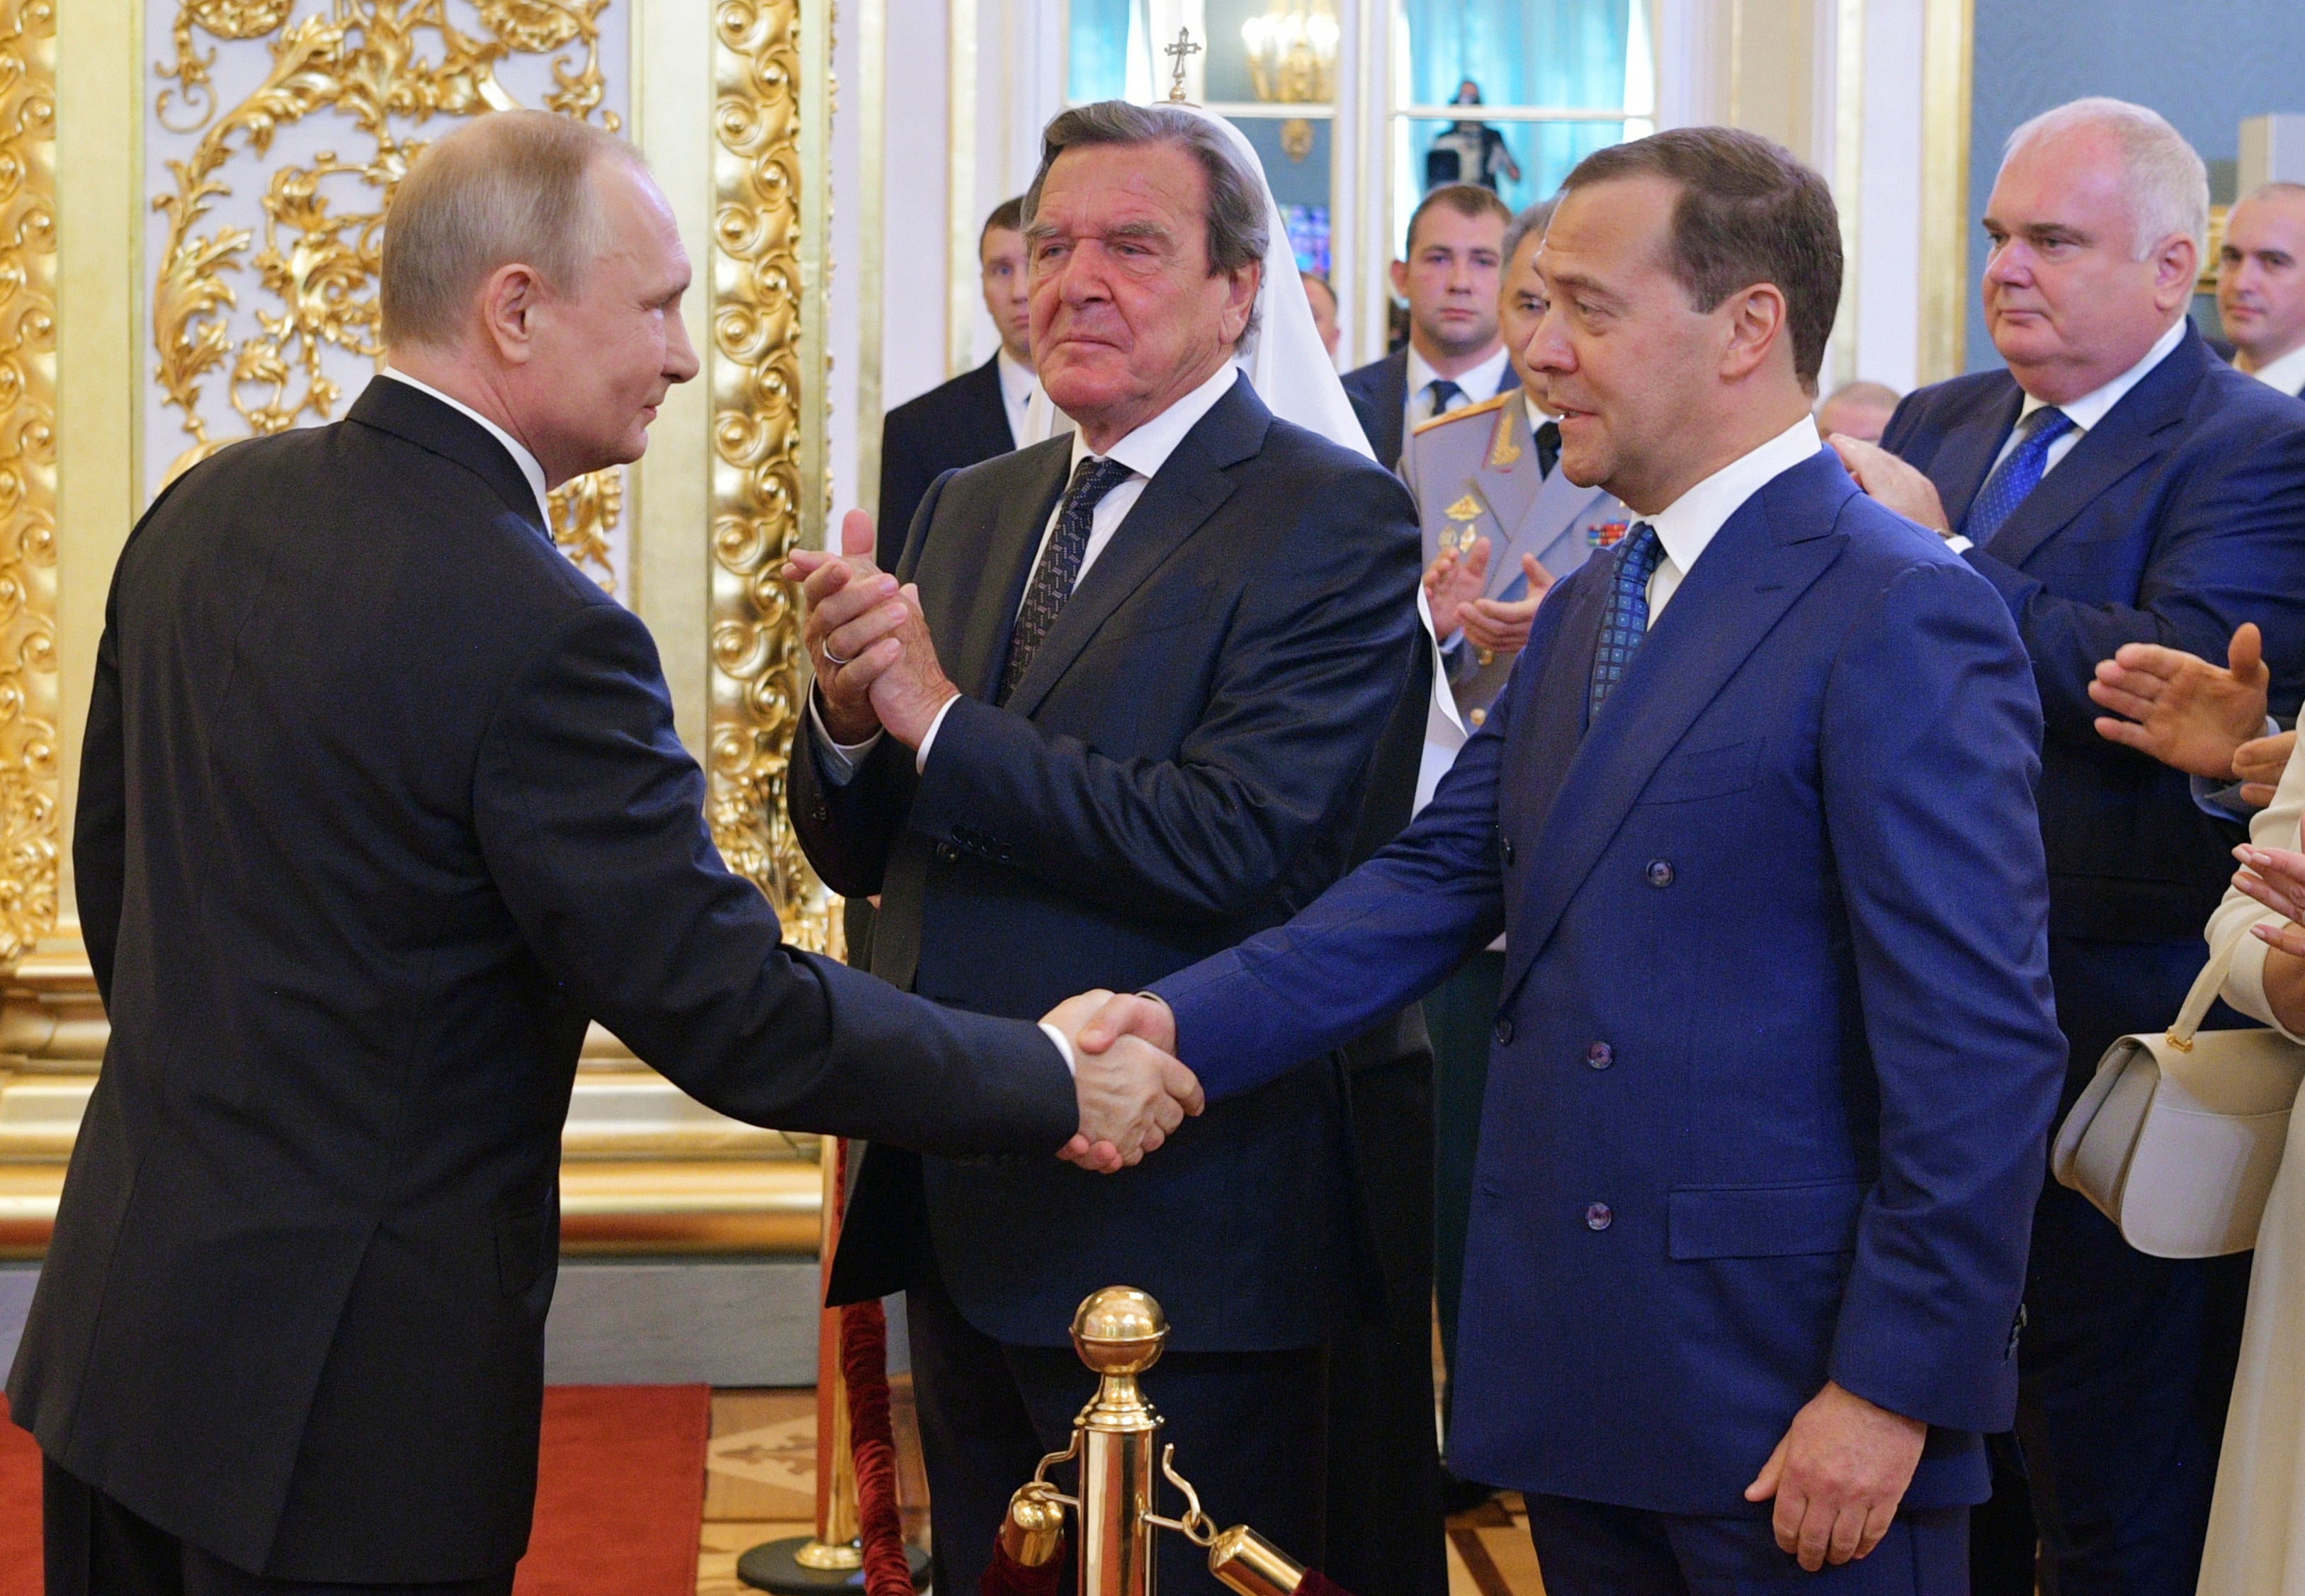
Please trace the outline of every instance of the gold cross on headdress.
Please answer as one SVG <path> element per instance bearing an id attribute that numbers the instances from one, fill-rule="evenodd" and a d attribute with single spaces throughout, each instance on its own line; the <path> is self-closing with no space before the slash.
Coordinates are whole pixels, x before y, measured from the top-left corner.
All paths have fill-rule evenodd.
<path id="1" fill-rule="evenodd" d="M 1180 27 L 1176 42 L 1163 47 L 1162 53 L 1170 56 L 1173 63 L 1172 80 L 1168 98 L 1170 103 L 1187 103 L 1186 89 L 1187 64 L 1189 55 L 1202 52 L 1203 47 L 1192 41 L 1187 28 Z"/>

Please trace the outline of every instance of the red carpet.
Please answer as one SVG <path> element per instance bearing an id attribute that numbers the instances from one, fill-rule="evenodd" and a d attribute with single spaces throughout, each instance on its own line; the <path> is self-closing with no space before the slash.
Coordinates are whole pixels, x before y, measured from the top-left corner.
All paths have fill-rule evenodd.
<path id="1" fill-rule="evenodd" d="M 29 1433 L 6 1421 L 7 1405 L 4 1394 L 0 1394 L 0 1596 L 41 1596 L 43 1583 L 41 1557 L 41 1465 L 39 1451 Z"/>
<path id="2" fill-rule="evenodd" d="M 710 1388 L 700 1386 L 549 1387 L 545 1402 L 535 1529 L 515 1584 L 515 1596 L 691 1596 L 695 1589 L 710 1422 Z"/>
<path id="3" fill-rule="evenodd" d="M 531 1548 L 517 1574 L 515 1596 L 690 1596 L 695 1586 L 710 1405 L 709 1388 L 694 1387 L 559 1387 L 546 1391 L 536 1520 Z M 0 1596 L 40 1596 L 40 1456 L 30 1436 L 5 1421 L 5 1398 L 0 1396 Z"/>

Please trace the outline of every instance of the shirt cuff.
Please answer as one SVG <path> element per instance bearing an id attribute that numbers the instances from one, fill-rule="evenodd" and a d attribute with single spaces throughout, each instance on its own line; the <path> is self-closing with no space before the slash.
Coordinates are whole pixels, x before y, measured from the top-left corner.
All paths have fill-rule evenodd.
<path id="1" fill-rule="evenodd" d="M 1957 533 L 1948 533 L 1944 536 L 1946 546 L 1952 552 L 1958 555 L 1966 553 L 1974 547 L 1972 540 Z"/>
<path id="2" fill-rule="evenodd" d="M 953 697 L 946 700 L 934 716 L 916 751 L 915 762 L 916 774 L 924 773 L 931 748 L 944 720 L 962 695 L 956 692 Z"/>
<path id="3" fill-rule="evenodd" d="M 1041 1029 L 1059 1051 L 1069 1074 L 1076 1075 L 1077 1072 L 1076 1060 L 1069 1040 L 1052 1023 L 1044 1021 L 1039 1023 Z"/>
<path id="4" fill-rule="evenodd" d="M 818 706 L 816 692 L 812 687 L 808 694 L 807 709 L 812 740 L 823 776 L 835 786 L 845 786 L 854 779 L 857 768 L 885 734 L 877 731 L 862 743 L 842 744 L 833 739 L 824 726 Z"/>
<path id="5" fill-rule="evenodd" d="M 2256 807 L 2245 803 L 2240 796 L 2241 782 L 2217 783 L 2209 778 L 2196 775 L 2190 777 L 2192 799 L 2198 808 L 2215 818 L 2245 823 L 2259 811 Z"/>

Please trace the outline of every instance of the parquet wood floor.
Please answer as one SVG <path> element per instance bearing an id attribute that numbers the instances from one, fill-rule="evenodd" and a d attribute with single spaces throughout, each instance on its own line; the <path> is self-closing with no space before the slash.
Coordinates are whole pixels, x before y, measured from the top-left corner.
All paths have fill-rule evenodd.
<path id="1" fill-rule="evenodd" d="M 736 1562 L 743 1551 L 763 1541 L 812 1532 L 814 1498 L 815 1393 L 811 1389 L 723 1390 L 714 1394 L 703 1526 L 698 1562 L 697 1596 L 754 1596 L 736 1578 Z M 1517 1497 L 1509 1496 L 1450 1522 L 1448 1554 L 1450 1596 L 1544 1596 Z M 920 1465 L 909 1380 L 900 1377 L 891 1383 L 900 1454 L 900 1494 L 908 1532 L 916 1543 L 926 1544 L 925 1487 Z"/>

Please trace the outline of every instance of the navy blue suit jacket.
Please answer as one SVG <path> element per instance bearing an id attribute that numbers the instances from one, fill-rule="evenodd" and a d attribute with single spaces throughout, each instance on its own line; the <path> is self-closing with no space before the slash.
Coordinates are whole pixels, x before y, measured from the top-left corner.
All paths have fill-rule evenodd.
<path id="1" fill-rule="evenodd" d="M 836 891 L 880 895 L 871 968 L 889 981 L 975 1012 L 1029 1018 L 1091 987 L 1135 989 L 1290 916 L 1345 870 L 1378 745 L 1411 666 L 1420 540 L 1407 490 L 1367 461 L 1270 414 L 1244 378 L 1188 432 L 1084 575 L 1005 707 L 992 706 L 1019 598 L 1069 468 L 1070 439 L 1057 439 L 951 474 L 932 488 L 915 521 L 900 574 L 916 582 L 941 662 L 965 695 L 947 715 L 922 773 L 911 751 L 885 740 L 845 787 L 828 783 L 805 737 L 793 763 L 791 810 L 808 856 Z M 917 1267 L 923 1224 L 947 1290 L 974 1326 L 1008 1344 L 1062 1346 L 1081 1298 L 1118 1280 L 1150 1290 L 1169 1311 L 1172 1349 L 1241 1351 L 1311 1346 L 1364 1292 L 1340 1062 L 1332 1058 L 1278 1077 L 1189 1123 L 1153 1158 L 1113 1177 L 1088 1175 L 1050 1158 L 922 1159 L 876 1147 L 864 1162 L 832 1282 L 843 1299 L 900 1288 Z"/>
<path id="2" fill-rule="evenodd" d="M 1341 379 L 1349 401 L 1379 462 L 1390 469 L 1397 469 L 1404 452 L 1407 392 L 1408 351 L 1406 345 L 1376 361 L 1345 374 Z M 1521 386 L 1509 363 L 1495 392 L 1510 392 Z M 1476 401 L 1493 395 L 1475 395 Z"/>
<path id="3" fill-rule="evenodd" d="M 2222 664 L 2233 632 L 2245 621 L 2262 627 L 2276 712 L 2293 713 L 2305 689 L 2305 406 L 2216 360 L 2195 331 L 2191 332 L 2081 438 L 1985 545 L 1964 556 L 2003 595 L 2029 652 L 2046 724 L 2039 802 L 2052 886 L 2052 924 L 2060 934 L 2139 941 L 2197 938 L 2231 876 L 2233 832 L 2198 810 L 2186 775 L 2099 737 L 2087 689 L 2097 664 L 2132 640 L 2168 645 Z M 1936 486 L 1951 524 L 1960 529 L 2020 412 L 2023 394 L 2006 370 L 1965 376 L 1909 395 L 1891 420 L 1883 446 L 1924 471 Z"/>
<path id="4" fill-rule="evenodd" d="M 1175 1010 L 1181 1053 L 1214 1098 L 1242 1091 L 1433 985 L 1501 930 L 1509 945 L 1476 1167 L 1450 1443 L 1459 1473 L 1522 1489 L 1685 1515 L 1761 1514 L 1740 1497 L 1796 1413 L 1828 1380 L 1935 1427 L 1906 1501 L 1917 1507 L 1979 1501 L 1987 1489 L 1979 1433 L 2009 1428 L 2014 1409 L 2014 1324 L 2047 1131 L 2064 1065 L 2047 982 L 2045 874 L 2031 791 L 2040 716 L 2020 639 L 1994 593 L 1936 540 L 1865 498 L 1824 452 L 1770 481 L 1731 517 L 1689 573 L 1589 731 L 1586 689 L 1617 556 L 1591 560 L 1546 601 L 1512 682 L 1415 824 L 1297 919 L 1152 987 Z"/>
<path id="5" fill-rule="evenodd" d="M 936 480 L 948 471 L 1008 453 L 1014 448 L 996 355 L 983 363 L 887 412 L 883 424 L 875 562 L 884 569 L 895 570 L 917 509 Z"/>

